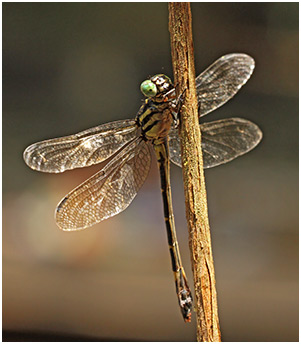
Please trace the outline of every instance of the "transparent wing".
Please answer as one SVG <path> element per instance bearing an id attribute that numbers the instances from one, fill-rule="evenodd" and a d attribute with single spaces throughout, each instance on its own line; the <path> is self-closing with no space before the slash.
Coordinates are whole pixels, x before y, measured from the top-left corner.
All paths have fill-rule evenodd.
<path id="1" fill-rule="evenodd" d="M 68 170 L 81 167 L 88 166 L 99 163 L 105 160 L 133 138 L 137 136 L 138 129 L 134 120 L 122 120 L 101 125 L 69 136 L 42 141 L 31 145 L 25 149 L 23 156 L 26 163 L 31 168 L 42 172 L 59 173 Z"/>
<path id="2" fill-rule="evenodd" d="M 83 229 L 115 215 L 126 209 L 132 201 L 140 188 L 143 184 L 149 172 L 151 161 L 151 156 L 148 146 L 141 138 L 137 138 L 123 149 L 101 170 L 76 188 L 63 198 L 57 207 L 55 216 L 57 224 L 61 229 L 69 231 Z"/>
<path id="3" fill-rule="evenodd" d="M 250 77 L 255 66 L 255 62 L 253 58 L 245 54 L 235 53 L 223 56 L 216 61 L 196 78 L 196 88 L 199 107 L 199 116 L 203 116 L 219 107 L 232 98 L 247 81 Z"/>
<path id="4" fill-rule="evenodd" d="M 262 133 L 257 125 L 247 120 L 239 118 L 230 118 L 201 124 L 200 126 L 202 137 L 202 142 L 203 162 L 204 168 L 210 168 L 230 161 L 237 157 L 246 153 L 255 147 L 260 141 L 262 137 Z M 170 151 L 170 160 L 175 164 L 181 167 L 181 158 L 180 139 L 176 129 L 172 129 L 169 135 L 170 139 L 170 143 L 169 147 Z"/>

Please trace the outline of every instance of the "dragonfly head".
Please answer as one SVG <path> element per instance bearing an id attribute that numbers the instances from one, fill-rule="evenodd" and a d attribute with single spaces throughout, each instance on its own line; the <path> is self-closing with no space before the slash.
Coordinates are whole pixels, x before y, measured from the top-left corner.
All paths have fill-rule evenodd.
<path id="1" fill-rule="evenodd" d="M 174 87 L 170 78 L 163 74 L 156 74 L 149 79 L 142 82 L 140 88 L 142 93 L 147 97 L 162 99 L 164 98 L 165 94 L 172 90 Z"/>

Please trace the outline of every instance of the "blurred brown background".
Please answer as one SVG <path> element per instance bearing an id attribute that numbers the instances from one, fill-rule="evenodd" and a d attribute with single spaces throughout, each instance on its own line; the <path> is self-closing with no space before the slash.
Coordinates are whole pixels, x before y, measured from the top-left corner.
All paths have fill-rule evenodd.
<path id="1" fill-rule="evenodd" d="M 119 215 L 82 232 L 66 233 L 57 229 L 53 216 L 56 204 L 69 191 L 98 170 L 97 166 L 56 175 L 43 174 L 30 170 L 23 161 L 22 152 L 29 144 L 43 139 L 67 135 L 109 121 L 134 117 L 141 103 L 140 83 L 150 75 L 162 72 L 172 76 L 169 40 L 167 3 L 3 3 L 3 326 L 5 339 L 25 340 L 21 333 L 46 333 L 51 341 L 57 335 L 104 340 L 195 341 L 195 325 L 183 323 L 176 299 L 164 224 L 158 172 L 154 160 L 149 178 L 129 208 Z M 224 341 L 298 341 L 298 3 L 192 3 L 195 56 L 197 75 L 223 54 L 234 52 L 246 52 L 256 59 L 255 73 L 247 84 L 231 101 L 203 119 L 207 121 L 230 117 L 242 117 L 256 122 L 264 132 L 263 141 L 254 151 L 228 164 L 206 171 L 206 179 L 215 263 L 221 328 Z M 175 215 L 182 256 L 192 286 L 182 183 L 180 169 L 173 165 L 171 173 Z"/>

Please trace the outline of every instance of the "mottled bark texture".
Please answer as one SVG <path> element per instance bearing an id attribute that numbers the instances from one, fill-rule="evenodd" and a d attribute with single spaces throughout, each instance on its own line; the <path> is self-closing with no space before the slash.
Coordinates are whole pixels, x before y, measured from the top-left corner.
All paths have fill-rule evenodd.
<path id="1" fill-rule="evenodd" d="M 169 26 L 174 75 L 174 81 L 178 95 L 184 94 L 180 114 L 180 124 L 181 148 L 186 211 L 186 215 L 189 231 L 189 240 L 195 291 L 195 307 L 197 319 L 197 340 L 204 342 L 221 342 L 221 337 L 219 325 L 216 289 L 208 214 L 201 145 L 201 135 L 199 127 L 198 110 L 195 83 L 195 74 L 190 3 L 176 3 L 169 3 Z"/>

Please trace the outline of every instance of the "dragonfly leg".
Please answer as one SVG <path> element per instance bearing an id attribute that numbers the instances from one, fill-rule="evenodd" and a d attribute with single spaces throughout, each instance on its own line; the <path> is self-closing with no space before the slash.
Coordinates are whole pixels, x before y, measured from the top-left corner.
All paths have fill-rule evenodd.
<path id="1" fill-rule="evenodd" d="M 180 118 L 179 114 L 183 104 L 184 100 L 184 98 L 187 88 L 185 88 L 172 105 L 173 110 L 171 112 L 174 122 L 175 127 L 178 128 L 180 124 Z"/>

